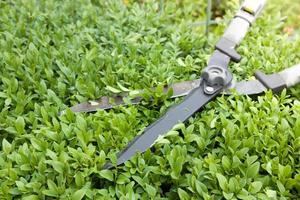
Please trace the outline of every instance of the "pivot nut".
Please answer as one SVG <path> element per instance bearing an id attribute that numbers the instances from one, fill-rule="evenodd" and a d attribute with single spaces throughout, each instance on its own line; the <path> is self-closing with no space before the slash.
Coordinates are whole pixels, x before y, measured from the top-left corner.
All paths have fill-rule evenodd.
<path id="1" fill-rule="evenodd" d="M 209 66 L 204 69 L 202 75 L 203 80 L 205 80 L 206 84 L 210 86 L 218 85 L 222 86 L 226 85 L 227 79 L 227 71 L 221 67 L 217 66 Z"/>

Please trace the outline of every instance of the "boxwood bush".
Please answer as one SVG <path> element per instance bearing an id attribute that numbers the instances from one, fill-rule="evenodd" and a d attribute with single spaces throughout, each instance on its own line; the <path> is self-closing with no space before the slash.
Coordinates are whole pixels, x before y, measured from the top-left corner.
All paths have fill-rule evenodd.
<path id="1" fill-rule="evenodd" d="M 209 26 L 209 34 L 205 36 L 206 0 L 156 1 L 111 0 L 107 1 L 93 0 L 19 0 L 15 1 L 0 1 L 0 111 L 0 199 L 75 199 L 261 199 L 300 199 L 300 87 L 295 87 L 276 95 L 269 92 L 254 99 L 245 96 L 233 95 L 229 97 L 221 96 L 209 104 L 187 122 L 176 125 L 164 138 L 160 138 L 154 146 L 143 154 L 138 154 L 121 166 L 108 170 L 103 170 L 103 166 L 107 161 L 115 162 L 117 153 L 147 126 L 160 117 L 168 108 L 182 99 L 170 100 L 159 90 L 146 92 L 145 96 L 154 95 L 154 101 L 145 99 L 141 105 L 124 107 L 88 114 L 82 113 L 76 114 L 67 109 L 65 116 L 58 116 L 59 112 L 75 104 L 124 90 L 134 90 L 198 78 L 207 61 L 215 43 L 222 34 L 238 5 L 238 1 L 223 1 L 221 6 L 213 5 L 214 24 Z M 251 79 L 255 70 L 259 69 L 267 73 L 276 72 L 300 62 L 300 41 L 297 34 L 284 35 L 284 27 L 292 25 L 295 32 L 299 28 L 298 3 L 293 0 L 286 1 L 290 9 L 278 0 L 270 1 L 263 15 L 258 20 L 238 49 L 243 58 L 240 63 L 231 63 L 230 68 L 237 80 Z"/>

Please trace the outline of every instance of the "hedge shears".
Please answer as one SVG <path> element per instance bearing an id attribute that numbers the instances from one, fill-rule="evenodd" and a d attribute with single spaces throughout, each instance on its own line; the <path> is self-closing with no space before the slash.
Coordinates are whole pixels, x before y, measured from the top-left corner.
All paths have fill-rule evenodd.
<path id="1" fill-rule="evenodd" d="M 242 58 L 235 50 L 245 36 L 248 30 L 261 12 L 265 4 L 265 0 L 246 0 L 241 6 L 235 15 L 224 34 L 215 46 L 215 50 L 210 58 L 207 66 L 203 69 L 201 77 L 196 80 L 186 81 L 178 83 L 165 87 L 165 92 L 172 88 L 173 94 L 171 98 L 186 96 L 181 103 L 170 108 L 162 117 L 145 129 L 143 133 L 139 135 L 121 152 L 118 155 L 116 164 L 119 165 L 129 160 L 138 152 L 143 153 L 154 144 L 158 137 L 165 134 L 177 124 L 185 121 L 220 94 L 230 94 L 233 88 L 238 94 L 245 95 L 254 96 L 262 94 L 267 90 L 271 90 L 276 93 L 293 86 L 300 82 L 300 65 L 296 65 L 290 68 L 284 70 L 278 73 L 267 75 L 260 71 L 255 72 L 255 80 L 237 82 L 233 81 L 233 76 L 228 67 L 230 61 L 239 62 Z M 110 109 L 114 107 L 127 104 L 125 100 L 126 95 L 118 95 L 120 96 L 108 97 L 106 96 L 99 99 L 76 105 L 70 108 L 74 112 L 92 112 L 101 109 Z M 137 97 L 131 100 L 131 104 L 136 104 L 141 101 L 142 97 Z M 107 163 L 103 168 L 109 168 L 113 166 L 111 163 Z"/>

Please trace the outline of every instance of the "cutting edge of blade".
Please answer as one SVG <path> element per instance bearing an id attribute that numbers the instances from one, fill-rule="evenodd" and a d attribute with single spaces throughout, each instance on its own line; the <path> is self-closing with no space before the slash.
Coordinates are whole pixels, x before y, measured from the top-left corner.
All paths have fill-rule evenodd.
<path id="1" fill-rule="evenodd" d="M 91 100 L 87 102 L 77 104 L 69 108 L 74 112 L 93 112 L 99 110 L 105 110 L 113 108 L 117 106 L 126 105 L 130 104 L 134 105 L 139 103 L 141 99 L 141 97 L 137 97 L 130 100 L 128 101 L 131 103 L 125 103 L 124 98 L 128 97 L 128 93 L 110 97 L 108 96 L 104 96 L 96 100 Z M 200 82 L 200 78 L 195 80 L 186 81 L 175 83 L 169 86 L 166 86 L 164 92 L 166 93 L 171 87 L 173 91 L 173 95 L 169 98 L 175 98 L 185 96 L 193 89 L 199 86 Z M 59 115 L 63 115 L 66 111 L 62 111 Z"/>
<path id="2" fill-rule="evenodd" d="M 223 94 L 230 95 L 234 93 L 236 93 L 240 95 L 249 95 L 249 96 L 262 94 L 263 92 L 267 91 L 267 89 L 259 80 L 255 79 L 254 80 L 250 80 L 244 81 L 245 80 L 238 82 L 234 82 L 224 90 Z"/>

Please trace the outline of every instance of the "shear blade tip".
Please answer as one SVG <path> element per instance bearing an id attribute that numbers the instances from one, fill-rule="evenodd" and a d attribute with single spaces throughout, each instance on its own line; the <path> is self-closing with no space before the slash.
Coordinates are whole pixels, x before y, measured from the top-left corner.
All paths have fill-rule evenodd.
<path id="1" fill-rule="evenodd" d="M 106 163 L 103 167 L 103 169 L 110 169 L 114 167 L 111 163 Z"/>

